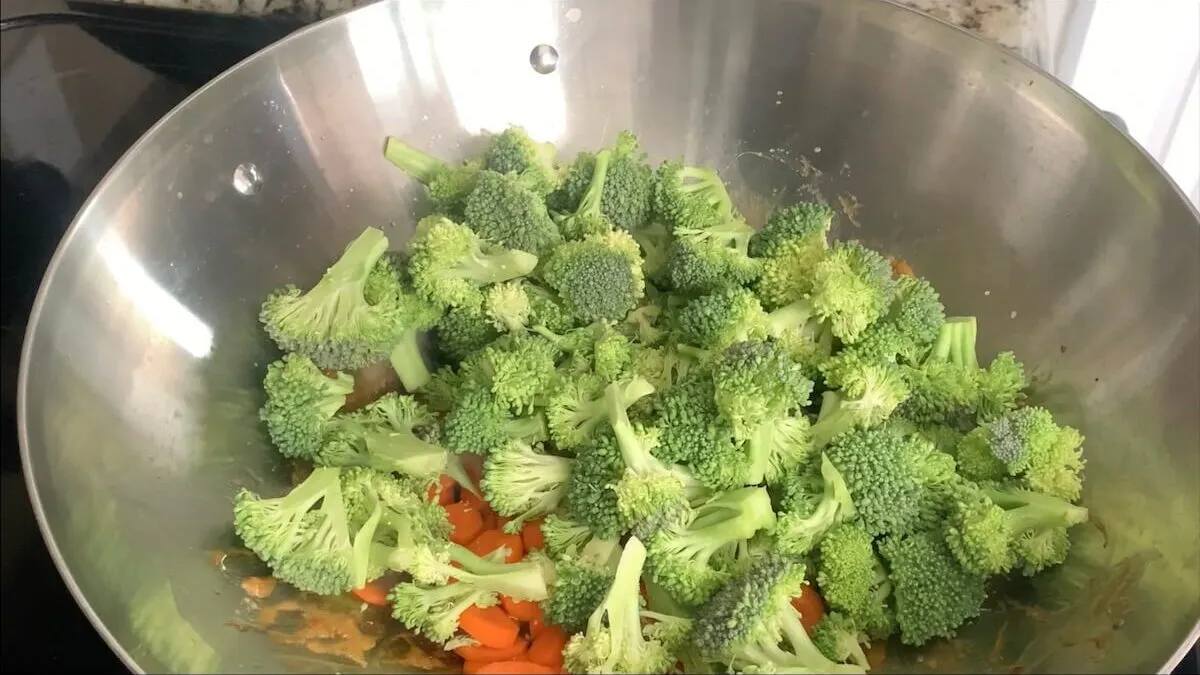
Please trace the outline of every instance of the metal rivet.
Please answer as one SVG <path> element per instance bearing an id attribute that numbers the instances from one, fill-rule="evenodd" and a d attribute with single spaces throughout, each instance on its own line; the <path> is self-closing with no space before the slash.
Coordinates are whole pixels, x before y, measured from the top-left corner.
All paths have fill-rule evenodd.
<path id="1" fill-rule="evenodd" d="M 541 44 L 534 47 L 530 54 L 529 60 L 531 65 L 535 71 L 541 74 L 548 74 L 556 71 L 559 56 L 557 50 L 552 46 L 545 44 Z"/>
<path id="2" fill-rule="evenodd" d="M 232 184 L 235 190 L 244 195 L 249 196 L 256 194 L 261 190 L 264 180 L 262 174 L 256 166 L 252 163 L 242 163 L 237 166 L 234 171 L 232 180 Z"/>

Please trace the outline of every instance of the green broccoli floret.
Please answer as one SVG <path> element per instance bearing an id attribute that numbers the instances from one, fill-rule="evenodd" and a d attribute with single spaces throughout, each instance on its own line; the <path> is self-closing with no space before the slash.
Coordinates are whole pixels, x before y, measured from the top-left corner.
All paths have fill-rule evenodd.
<path id="1" fill-rule="evenodd" d="M 457 632 L 461 613 L 473 604 L 486 608 L 499 602 L 499 594 L 519 600 L 542 601 L 548 597 L 545 567 L 537 561 L 508 564 L 495 563 L 475 555 L 461 546 L 451 545 L 448 561 L 431 556 L 413 572 L 414 581 L 397 583 L 389 593 L 393 617 L 410 629 L 440 644 L 448 642 Z M 447 583 L 452 577 L 457 583 Z"/>
<path id="2" fill-rule="evenodd" d="M 674 665 L 675 657 L 669 646 L 651 636 L 652 632 L 643 628 L 640 608 L 639 583 L 646 557 L 645 546 L 634 536 L 626 542 L 610 587 L 601 605 L 596 608 L 589 617 L 585 631 L 573 635 L 563 651 L 567 671 L 574 673 L 664 673 Z"/>
<path id="3" fill-rule="evenodd" d="M 468 196 L 464 211 L 464 221 L 483 239 L 507 248 L 541 256 L 561 242 L 561 236 L 547 209 L 542 197 L 537 191 L 541 186 L 539 176 L 513 173 L 503 174 L 484 169 L 478 175 L 475 189 Z"/>
<path id="4" fill-rule="evenodd" d="M 896 295 L 896 282 L 892 275 L 891 264 L 885 257 L 855 241 L 835 242 L 826 258 L 819 262 L 813 271 L 812 305 L 817 317 L 828 323 L 833 335 L 846 344 L 853 344 L 859 341 L 868 327 L 882 316 Z"/>
<path id="5" fill-rule="evenodd" d="M 610 154 L 601 201 L 603 215 L 616 227 L 631 232 L 638 232 L 650 221 L 654 183 L 653 171 L 646 162 L 646 156 L 635 135 L 628 131 L 620 131 L 615 145 L 602 151 Z M 599 153 L 584 152 L 579 154 L 568 168 L 561 188 L 549 197 L 548 203 L 554 212 L 569 213 L 578 209 L 589 187 L 593 184 Z"/>
<path id="6" fill-rule="evenodd" d="M 504 529 L 509 532 L 519 532 L 525 521 L 546 515 L 556 510 L 564 500 L 568 480 L 575 460 L 537 451 L 528 444 L 518 440 L 513 440 L 492 450 L 485 462 L 485 476 L 480 483 L 485 496 L 497 513 L 510 518 Z"/>
<path id="7" fill-rule="evenodd" d="M 510 250 L 485 242 L 469 228 L 441 216 L 429 216 L 419 222 L 414 237 L 409 244 L 410 249 L 409 272 L 418 293 L 431 301 L 452 307 L 466 306 L 483 307 L 483 288 L 488 285 L 516 279 L 531 273 L 539 261 L 536 256 L 520 250 Z"/>
<path id="8" fill-rule="evenodd" d="M 555 361 L 558 351 L 552 343 L 539 336 L 524 334 L 508 334 L 470 357 L 462 363 L 460 369 L 468 381 L 486 387 L 492 394 L 499 405 L 509 408 L 516 414 L 526 414 L 544 403 L 553 386 L 557 376 Z"/>
<path id="9" fill-rule="evenodd" d="M 388 355 L 389 362 L 405 389 L 410 392 L 417 391 L 427 384 L 431 376 L 421 351 L 419 338 L 421 333 L 434 327 L 442 317 L 443 307 L 407 290 L 402 283 L 402 271 L 394 255 L 385 255 L 376 265 L 368 280 L 364 293 L 368 302 L 377 305 L 385 303 L 396 308 L 397 334 L 394 345 Z"/>
<path id="10" fill-rule="evenodd" d="M 745 439 L 751 462 L 746 482 L 754 485 L 765 479 L 772 482 L 798 465 L 809 455 L 808 420 L 799 410 L 808 403 L 814 383 L 805 376 L 804 369 L 787 355 L 777 343 L 757 341 L 741 341 L 728 346 L 713 362 L 716 407 L 730 423 L 736 437 Z"/>
<path id="11" fill-rule="evenodd" d="M 1080 449 L 1084 438 L 1075 428 L 1056 424 L 1050 412 L 1040 407 L 1025 407 L 1008 413 L 966 434 L 958 445 L 957 458 L 960 471 L 964 477 L 978 481 L 992 481 L 1014 477 L 1030 490 L 1041 492 L 1073 502 L 1079 499 L 1082 489 L 1082 471 L 1084 464 Z"/>
<path id="12" fill-rule="evenodd" d="M 505 332 L 523 332 L 532 321 L 532 304 L 521 281 L 514 280 L 493 285 L 485 290 L 484 309 L 496 329 Z"/>
<path id="13" fill-rule="evenodd" d="M 721 491 L 749 484 L 750 458 L 745 448 L 734 440 L 733 428 L 720 414 L 716 404 L 716 387 L 710 372 L 694 369 L 670 388 L 657 395 L 653 400 L 654 419 L 659 432 L 659 443 L 654 452 L 662 461 L 687 465 L 700 481 L 713 490 Z"/>
<path id="14" fill-rule="evenodd" d="M 919 647 L 934 638 L 952 638 L 963 624 L 979 615 L 986 593 L 983 577 L 967 571 L 957 561 L 941 537 L 929 532 L 919 532 L 905 536 L 885 538 L 878 548 L 889 566 L 897 623 L 903 643 Z"/>
<path id="15" fill-rule="evenodd" d="M 397 138 L 388 136 L 385 143 L 384 154 L 388 161 L 427 187 L 435 211 L 453 217 L 461 216 L 465 208 L 468 195 L 475 189 L 478 174 L 481 168 L 480 161 L 471 161 L 459 166 L 449 166 L 444 162 L 410 146 Z"/>
<path id="16" fill-rule="evenodd" d="M 852 619 L 838 612 L 832 612 L 821 619 L 814 628 L 812 636 L 813 643 L 825 656 L 834 661 L 842 663 L 850 662 L 869 672 L 870 666 L 863 648 L 863 644 L 869 644 L 869 638 Z"/>
<path id="17" fill-rule="evenodd" d="M 613 486 L 622 478 L 624 470 L 614 433 L 610 425 L 598 425 L 590 440 L 575 449 L 576 463 L 567 484 L 567 501 L 568 509 L 574 519 L 587 526 L 594 535 L 601 538 L 616 538 L 628 530 L 619 508 Z M 546 537 L 545 525 L 542 531 Z"/>
<path id="18" fill-rule="evenodd" d="M 760 274 L 762 268 L 758 261 L 749 257 L 746 252 L 748 239 L 753 229 L 738 217 L 729 216 L 726 222 L 701 228 L 676 228 L 673 232 L 676 238 L 668 245 L 664 273 L 666 284 L 673 290 L 683 293 L 710 293 L 724 288 L 752 283 Z"/>
<path id="19" fill-rule="evenodd" d="M 729 547 L 750 539 L 760 530 L 770 530 L 775 524 L 776 518 L 769 495 L 764 488 L 747 487 L 723 493 L 694 509 L 686 526 L 680 529 L 666 528 L 654 532 L 647 542 L 649 562 L 648 578 L 668 591 L 674 599 L 686 605 L 697 605 L 708 599 L 730 576 L 729 566 L 720 554 Z"/>
<path id="20" fill-rule="evenodd" d="M 826 455 L 843 477 L 862 525 L 872 536 L 910 532 L 920 522 L 927 491 L 953 478 L 953 458 L 935 450 L 932 444 L 917 436 L 906 436 L 888 426 L 858 430 L 841 435 L 825 449 Z"/>
<path id="21" fill-rule="evenodd" d="M 780 511 L 773 535 L 776 547 L 781 553 L 798 556 L 806 554 L 821 541 L 826 532 L 838 524 L 856 516 L 856 507 L 844 478 L 828 457 L 822 456 L 819 468 L 810 468 L 787 476 L 779 485 L 780 499 Z"/>
<path id="22" fill-rule="evenodd" d="M 460 391 L 452 409 L 444 417 L 442 423 L 442 440 L 448 450 L 458 453 L 472 453 L 485 455 L 513 439 L 518 439 L 528 442 L 537 442 L 546 439 L 546 427 L 541 415 L 514 417 L 508 407 L 500 405 L 489 390 L 477 386 Z"/>
<path id="23" fill-rule="evenodd" d="M 271 567 L 275 577 L 301 590 L 323 595 L 337 595 L 361 586 L 367 580 L 372 539 L 379 522 L 378 512 L 353 531 L 347 515 L 339 468 L 317 468 L 285 497 L 265 499 L 243 488 L 235 497 L 234 514 L 234 529 L 246 546 Z"/>
<path id="24" fill-rule="evenodd" d="M 768 553 L 756 559 L 739 575 L 727 583 L 697 610 L 692 640 L 707 660 L 728 664 L 736 672 L 864 673 L 860 666 L 839 664 L 826 657 L 809 638 L 798 611 L 792 606 L 791 599 L 800 595 L 805 584 L 805 566 L 776 553 Z"/>
<path id="25" fill-rule="evenodd" d="M 769 318 L 753 293 L 741 287 L 731 287 L 711 294 L 701 295 L 690 300 L 676 314 L 674 318 L 680 339 L 686 343 L 702 349 L 719 350 L 739 341 L 751 339 L 761 339 L 768 336 Z"/>
<path id="26" fill-rule="evenodd" d="M 547 622 L 573 632 L 583 631 L 591 615 L 605 600 L 613 581 L 622 549 L 617 539 L 591 539 L 579 547 L 577 552 L 565 552 L 559 559 L 555 568 L 556 575 L 548 599 L 544 604 Z"/>
<path id="27" fill-rule="evenodd" d="M 895 618 L 888 601 L 892 591 L 892 585 L 882 564 L 874 550 L 872 537 L 858 522 L 848 521 L 835 526 L 826 533 L 819 545 L 819 561 L 817 581 L 824 599 L 832 609 L 842 613 L 872 638 L 884 639 L 895 631 Z"/>
<path id="28" fill-rule="evenodd" d="M 373 579 L 390 569 L 399 572 L 411 572 L 424 560 L 427 551 L 436 556 L 448 555 L 447 541 L 451 528 L 445 510 L 427 500 L 428 480 L 400 478 L 391 473 L 364 468 L 342 469 L 342 482 L 348 517 L 353 526 L 360 526 L 374 516 L 375 508 L 379 509 L 379 526 L 371 545 L 369 578 Z"/>
<path id="29" fill-rule="evenodd" d="M 435 420 L 430 411 L 412 397 L 390 392 L 357 412 L 338 417 L 324 444 L 313 459 L 316 464 L 327 466 L 366 466 L 384 471 L 394 471 L 418 478 L 434 478 L 445 468 L 447 451 L 440 446 L 424 440 L 417 434 L 418 430 L 434 425 Z"/>
<path id="30" fill-rule="evenodd" d="M 319 282 L 305 293 L 291 284 L 272 292 L 263 303 L 259 317 L 269 336 L 283 351 L 304 354 L 323 370 L 353 371 L 386 358 L 404 332 L 406 317 L 397 303 L 384 300 L 372 305 L 365 296 L 368 279 L 386 250 L 388 242 L 382 231 L 367 227 L 345 250 L 337 262 L 327 269 Z"/>
<path id="31" fill-rule="evenodd" d="M 565 514 L 559 513 L 552 513 L 543 520 L 541 527 L 546 546 L 546 551 L 554 558 L 560 558 L 567 555 L 575 555 L 589 542 L 594 538 L 591 528 L 585 523 L 573 520 Z"/>
<path id="32" fill-rule="evenodd" d="M 670 230 L 660 222 L 652 222 L 641 229 L 631 233 L 641 248 L 644 261 L 643 267 L 646 278 L 655 286 L 661 289 L 669 288 L 670 284 L 667 274 L 671 246 L 674 240 Z"/>
<path id="33" fill-rule="evenodd" d="M 590 183 L 581 198 L 576 209 L 557 218 L 558 227 L 564 239 L 571 240 L 582 240 L 591 235 L 603 235 L 613 231 L 613 225 L 604 213 L 602 207 L 605 184 L 612 155 L 611 150 L 603 150 L 595 155 Z"/>
<path id="34" fill-rule="evenodd" d="M 479 303 L 472 303 L 450 308 L 443 316 L 435 328 L 436 343 L 440 352 L 454 362 L 459 362 L 482 349 L 499 337 L 500 333 L 496 329 L 491 319 L 482 307 L 483 298 L 479 298 Z"/>
<path id="35" fill-rule="evenodd" d="M 544 196 L 558 188 L 561 178 L 557 166 L 557 149 L 553 143 L 534 141 L 523 127 L 511 126 L 502 132 L 491 137 L 482 158 L 485 169 L 501 174 L 521 174 L 525 185 L 534 192 Z"/>
<path id="36" fill-rule="evenodd" d="M 755 286 L 756 290 L 764 305 L 769 308 L 781 307 L 806 298 L 813 290 L 815 266 L 828 255 L 829 247 L 827 236 L 834 213 L 828 206 L 803 202 L 775 211 L 768 219 L 763 228 L 753 235 L 749 242 L 749 255 L 762 260 L 762 273 Z"/>
<path id="37" fill-rule="evenodd" d="M 332 377 L 326 375 L 308 357 L 290 352 L 268 366 L 263 385 L 266 395 L 266 402 L 259 414 L 273 443 L 282 455 L 289 458 L 310 458 L 319 450 L 330 421 L 346 402 L 346 398 L 354 389 L 354 377 L 344 373 L 337 373 Z"/>
<path id="38" fill-rule="evenodd" d="M 827 380 L 826 385 L 839 386 L 838 390 L 825 392 L 817 420 L 810 428 L 809 432 L 813 448 L 818 451 L 843 434 L 857 428 L 867 428 L 883 423 L 910 394 L 901 370 L 897 365 L 882 363 L 841 369 L 836 384 Z"/>
<path id="39" fill-rule="evenodd" d="M 925 280 L 901 275 L 897 282 L 899 292 L 886 315 L 867 328 L 858 342 L 842 350 L 834 357 L 822 365 L 822 370 L 836 380 L 838 370 L 856 367 L 863 364 L 895 362 L 899 358 L 906 362 L 917 362 L 937 339 L 945 320 L 944 309 L 936 292 Z"/>
<path id="40" fill-rule="evenodd" d="M 548 258 L 542 271 L 542 277 L 560 296 L 571 313 L 585 323 L 596 321 L 622 321 L 629 311 L 636 307 L 646 292 L 639 247 L 629 234 L 620 230 L 603 235 L 588 235 L 584 240 L 567 242 L 556 248 Z"/>
<path id="41" fill-rule="evenodd" d="M 603 384 L 593 378 L 582 378 L 561 381 L 549 400 L 546 410 L 550 436 L 559 448 L 568 450 L 586 443 L 598 425 L 605 421 L 608 413 Z M 626 408 L 654 392 L 653 386 L 642 377 L 633 377 L 623 384 L 622 401 Z"/>
<path id="42" fill-rule="evenodd" d="M 1070 527 L 1088 521 L 1088 510 L 1056 497 L 1009 487 L 977 489 L 966 487 L 956 492 L 956 502 L 951 510 L 946 530 L 946 542 L 962 566 L 973 573 L 986 576 L 1005 573 L 1020 563 L 1026 574 L 1031 575 L 1064 561 L 1070 545 L 1066 533 Z M 1038 542 L 1032 547 L 1028 546 L 1031 540 Z"/>
<path id="43" fill-rule="evenodd" d="M 660 305 L 650 302 L 630 312 L 621 326 L 622 330 L 631 338 L 646 346 L 658 345 L 667 336 L 667 331 L 661 325 L 663 318 L 663 309 Z"/>
<path id="44" fill-rule="evenodd" d="M 563 302 L 555 293 L 536 284 L 527 283 L 525 287 L 526 294 L 529 299 L 531 310 L 530 325 L 542 328 L 553 333 L 565 333 L 576 327 L 575 319 L 565 307 Z"/>

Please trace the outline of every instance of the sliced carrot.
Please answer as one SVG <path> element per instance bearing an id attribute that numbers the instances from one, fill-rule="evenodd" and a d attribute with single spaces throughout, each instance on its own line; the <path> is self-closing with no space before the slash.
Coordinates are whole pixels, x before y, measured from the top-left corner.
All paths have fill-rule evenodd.
<path id="1" fill-rule="evenodd" d="M 477 673 L 490 662 L 480 661 L 475 661 L 465 660 L 462 666 L 462 673 L 465 675 L 473 675 Z"/>
<path id="2" fill-rule="evenodd" d="M 811 585 L 805 585 L 801 594 L 791 599 L 792 606 L 801 614 L 801 621 L 807 632 L 811 635 L 815 627 L 825 615 L 825 606 L 822 598 Z"/>
<path id="3" fill-rule="evenodd" d="M 360 588 L 354 589 L 351 592 L 358 598 L 368 604 L 378 606 L 389 606 L 388 594 L 395 582 L 393 579 L 385 581 L 381 579 L 369 583 Z"/>
<path id="4" fill-rule="evenodd" d="M 452 542 L 466 547 L 483 529 L 482 517 L 477 509 L 464 502 L 444 505 L 450 523 L 452 527 L 452 531 L 449 537 Z"/>
<path id="5" fill-rule="evenodd" d="M 538 618 L 533 620 L 528 623 L 528 632 L 531 639 L 535 639 L 546 629 L 547 625 L 544 618 Z"/>
<path id="6" fill-rule="evenodd" d="M 519 658 L 525 653 L 529 646 L 529 641 L 519 638 L 509 646 L 504 648 L 496 648 L 477 645 L 457 647 L 454 651 L 465 660 L 485 663 L 497 661 L 514 660 Z"/>
<path id="7" fill-rule="evenodd" d="M 556 671 L 560 670 L 563 664 L 563 650 L 567 643 L 568 637 L 560 626 L 548 626 L 531 644 L 528 650 L 526 658 L 530 661 L 551 668 Z"/>
<path id="8" fill-rule="evenodd" d="M 508 550 L 504 560 L 505 564 L 519 562 L 524 555 L 524 551 L 521 539 L 519 535 L 508 534 L 499 529 L 490 529 L 482 531 L 471 543 L 469 549 L 478 556 L 485 557 L 502 547 Z"/>
<path id="9" fill-rule="evenodd" d="M 498 605 L 482 608 L 472 604 L 459 616 L 459 627 L 483 646 L 497 648 L 506 648 L 512 645 L 517 639 L 519 631 L 518 624 Z"/>
<path id="10" fill-rule="evenodd" d="M 545 548 L 545 543 L 541 528 L 541 519 L 525 521 L 522 527 L 521 536 L 526 551 L 541 550 Z"/>
<path id="11" fill-rule="evenodd" d="M 555 675 L 558 671 L 533 662 L 520 660 L 513 660 L 489 663 L 475 672 L 480 675 Z"/>
<path id="12" fill-rule="evenodd" d="M 538 602 L 526 600 L 517 600 L 505 595 L 500 595 L 501 601 L 503 607 L 508 614 L 519 621 L 526 622 L 531 622 L 542 617 L 542 611 Z"/>
<path id="13" fill-rule="evenodd" d="M 439 477 L 438 482 L 431 484 L 428 493 L 428 501 L 432 503 L 437 503 L 444 506 L 458 501 L 458 484 L 454 479 L 444 474 Z"/>

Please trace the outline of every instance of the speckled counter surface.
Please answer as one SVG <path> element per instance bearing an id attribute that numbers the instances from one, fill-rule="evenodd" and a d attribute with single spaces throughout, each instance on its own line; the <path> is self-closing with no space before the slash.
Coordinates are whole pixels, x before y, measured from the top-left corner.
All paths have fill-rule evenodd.
<path id="1" fill-rule="evenodd" d="M 1038 0 L 899 0 L 905 3 L 992 40 L 1033 60 L 1038 61 Z M 277 12 L 294 12 L 313 19 L 326 17 L 367 3 L 372 0 L 116 0 L 128 4 L 137 4 L 225 13 L 259 15 Z"/>

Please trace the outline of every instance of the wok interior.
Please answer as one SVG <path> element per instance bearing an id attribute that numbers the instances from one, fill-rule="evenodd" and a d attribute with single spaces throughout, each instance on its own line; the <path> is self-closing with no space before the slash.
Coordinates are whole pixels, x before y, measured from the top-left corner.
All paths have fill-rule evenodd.
<path id="1" fill-rule="evenodd" d="M 515 122 L 568 153 L 605 144 L 623 127 L 636 131 L 654 160 L 677 157 L 719 168 L 752 223 L 777 204 L 819 196 L 840 210 L 834 231 L 905 258 L 938 288 L 950 312 L 979 316 L 982 357 L 1011 347 L 1036 375 L 1035 398 L 1088 436 L 1086 497 L 1095 525 L 1080 528 L 1071 562 L 1034 583 L 1015 583 L 959 640 L 915 654 L 892 650 L 887 670 L 1120 672 L 1157 670 L 1170 661 L 1200 617 L 1200 429 L 1195 415 L 1200 394 L 1200 229 L 1194 212 L 1151 161 L 1078 99 L 1001 50 L 897 6 L 873 1 L 576 0 L 570 3 L 380 3 L 315 27 L 260 54 L 207 87 L 153 130 L 106 180 L 63 245 L 47 279 L 27 345 L 22 409 L 27 464 L 47 533 L 85 604 L 139 669 L 249 671 L 306 668 L 261 634 L 229 627 L 247 598 L 208 553 L 232 545 L 229 499 L 239 485 L 277 494 L 289 478 L 258 425 L 259 379 L 275 352 L 256 324 L 258 305 L 269 290 L 287 282 L 311 283 L 365 225 L 381 226 L 396 249 L 406 240 L 422 192 L 381 158 L 382 138 L 394 133 L 450 160 L 477 148 L 477 134 Z M 541 43 L 558 50 L 557 70 L 543 75 L 530 68 L 529 51 Z"/>

